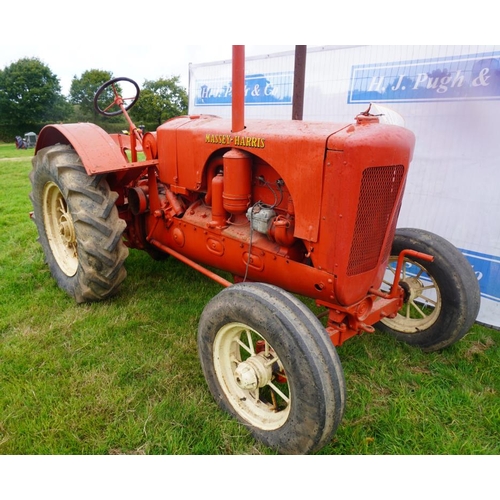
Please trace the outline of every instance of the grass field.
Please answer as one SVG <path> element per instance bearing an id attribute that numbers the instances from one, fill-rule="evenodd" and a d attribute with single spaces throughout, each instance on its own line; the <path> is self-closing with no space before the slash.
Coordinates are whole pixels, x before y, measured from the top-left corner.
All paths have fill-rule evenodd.
<path id="1" fill-rule="evenodd" d="M 107 302 L 79 306 L 57 287 L 46 267 L 34 225 L 30 219 L 29 180 L 31 150 L 18 152 L 12 144 L 0 144 L 0 388 L 0 453 L 4 455 L 80 455 L 137 454 L 205 455 L 272 454 L 270 450 L 255 441 L 241 425 L 219 410 L 209 393 L 198 361 L 196 342 L 197 322 L 205 304 L 222 288 L 174 259 L 156 263 L 145 253 L 132 250 L 127 261 L 128 276 L 119 296 Z M 444 352 L 425 354 L 380 333 L 352 338 L 338 349 L 345 373 L 348 400 L 344 420 L 331 444 L 319 453 L 325 455 L 447 455 L 500 455 L 500 332 L 476 325 L 464 339 Z"/>

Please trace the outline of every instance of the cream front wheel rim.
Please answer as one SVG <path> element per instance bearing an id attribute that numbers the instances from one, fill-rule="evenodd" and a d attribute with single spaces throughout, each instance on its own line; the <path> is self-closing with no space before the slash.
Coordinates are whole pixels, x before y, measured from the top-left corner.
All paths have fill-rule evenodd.
<path id="1" fill-rule="evenodd" d="M 273 430 L 282 426 L 286 421 L 290 413 L 291 395 L 289 385 L 285 378 L 282 364 L 273 348 L 257 331 L 242 323 L 230 323 L 223 326 L 216 335 L 213 347 L 214 365 L 216 375 L 226 398 L 238 415 L 251 425 L 263 430 Z"/>

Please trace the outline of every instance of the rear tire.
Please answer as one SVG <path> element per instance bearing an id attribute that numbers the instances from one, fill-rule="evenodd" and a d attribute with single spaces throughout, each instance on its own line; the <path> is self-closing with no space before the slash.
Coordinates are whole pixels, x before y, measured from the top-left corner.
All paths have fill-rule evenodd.
<path id="1" fill-rule="evenodd" d="M 317 451 L 330 441 L 343 417 L 345 400 L 345 385 L 342 367 L 335 349 L 322 325 L 306 306 L 290 294 L 274 286 L 258 283 L 239 283 L 224 290 L 211 300 L 203 311 L 198 330 L 198 349 L 202 367 L 211 393 L 221 407 L 245 425 L 256 439 L 282 454 L 302 454 Z"/>
<path id="2" fill-rule="evenodd" d="M 115 295 L 126 276 L 124 262 L 129 253 L 121 237 L 127 223 L 120 219 L 115 204 L 118 195 L 110 190 L 104 176 L 88 176 L 77 154 L 70 146 L 58 145 L 41 149 L 32 160 L 33 169 L 30 175 L 32 190 L 30 197 L 34 208 L 33 216 L 48 266 L 57 284 L 78 302 L 99 301 Z"/>
<path id="3" fill-rule="evenodd" d="M 422 348 L 426 352 L 436 351 L 451 345 L 459 340 L 470 330 L 478 315 L 480 304 L 480 293 L 478 281 L 470 264 L 461 252 L 449 242 L 438 235 L 419 229 L 397 229 L 390 258 L 390 268 L 394 269 L 399 253 L 406 248 L 429 254 L 434 257 L 434 262 L 425 262 L 418 259 L 405 258 L 400 284 L 406 291 L 406 304 L 395 318 L 386 318 L 375 326 L 381 330 L 408 344 Z"/>

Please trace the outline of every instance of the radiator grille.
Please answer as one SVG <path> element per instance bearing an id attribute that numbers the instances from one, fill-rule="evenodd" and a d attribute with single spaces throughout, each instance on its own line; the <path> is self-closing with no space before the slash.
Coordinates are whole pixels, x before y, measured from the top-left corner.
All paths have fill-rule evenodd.
<path id="1" fill-rule="evenodd" d="M 348 275 L 356 275 L 371 270 L 376 267 L 379 261 L 382 247 L 387 231 L 394 231 L 394 227 L 388 228 L 392 213 L 398 200 L 398 194 L 404 175 L 404 165 L 390 166 L 368 168 L 363 172 L 361 184 L 359 203 L 357 211 L 353 240 L 347 270 Z"/>

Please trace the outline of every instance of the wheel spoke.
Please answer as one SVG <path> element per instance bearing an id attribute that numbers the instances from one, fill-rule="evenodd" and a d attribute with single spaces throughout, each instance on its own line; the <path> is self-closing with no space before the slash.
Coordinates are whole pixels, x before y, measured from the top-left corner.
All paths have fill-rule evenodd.
<path id="1" fill-rule="evenodd" d="M 427 316 L 420 308 L 416 303 L 415 301 L 411 301 L 411 305 L 418 313 L 422 318 L 426 318 Z M 410 308 L 407 309 L 410 310 Z M 407 317 L 409 317 L 408 315 Z"/>
<path id="2" fill-rule="evenodd" d="M 254 343 L 252 337 L 251 331 L 247 329 L 245 332 L 246 333 L 249 351 L 253 356 L 255 353 L 255 348 Z"/>
<path id="3" fill-rule="evenodd" d="M 115 102 L 113 102 L 108 106 L 102 111 L 106 112 L 115 106 Z"/>
<path id="4" fill-rule="evenodd" d="M 248 353 L 251 355 L 253 355 L 253 352 L 251 348 L 246 344 L 239 339 L 237 339 L 236 342 L 238 345 Z"/>
<path id="5" fill-rule="evenodd" d="M 267 355 L 265 356 L 267 360 L 264 364 L 266 367 L 271 366 L 276 363 L 279 362 L 279 358 L 277 356 L 275 357 L 269 358 L 268 356 L 270 355 Z"/>
<path id="6" fill-rule="evenodd" d="M 415 277 L 416 279 L 420 278 L 420 277 L 424 272 L 425 270 L 422 268 L 420 268 L 420 270 Z"/>
<path id="7" fill-rule="evenodd" d="M 64 198 L 63 200 L 62 196 L 58 196 L 57 203 L 60 206 L 56 209 L 63 215 L 65 214 L 67 209 L 65 205 Z"/>
<path id="8" fill-rule="evenodd" d="M 427 303 L 429 303 L 435 306 L 437 303 L 437 301 L 431 298 L 424 295 L 421 295 L 420 298 L 421 299 Z"/>
<path id="9" fill-rule="evenodd" d="M 236 339 L 236 343 L 248 353 L 251 355 L 255 355 L 255 351 L 254 346 L 252 341 L 251 332 L 247 330 L 245 331 L 247 338 L 247 343 L 243 342 L 240 337 Z"/>
<path id="10" fill-rule="evenodd" d="M 284 394 L 273 382 L 269 382 L 267 385 L 277 394 L 288 404 L 290 403 L 290 401 L 289 397 Z"/>

